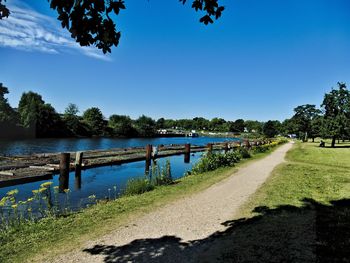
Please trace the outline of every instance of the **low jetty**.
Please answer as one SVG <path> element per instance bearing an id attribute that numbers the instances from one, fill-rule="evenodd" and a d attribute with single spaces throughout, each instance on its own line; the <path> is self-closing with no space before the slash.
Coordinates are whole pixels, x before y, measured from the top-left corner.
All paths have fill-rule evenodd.
<path id="1" fill-rule="evenodd" d="M 94 150 L 60 153 L 52 153 L 36 154 L 20 156 L 4 156 L 0 157 L 0 187 L 10 186 L 30 182 L 51 179 L 54 174 L 60 174 L 60 181 L 62 181 L 62 190 L 66 185 L 66 177 L 68 177 L 70 171 L 75 171 L 78 176 L 82 170 L 89 169 L 97 167 L 113 165 L 120 165 L 124 163 L 128 163 L 140 161 L 145 161 L 145 171 L 149 168 L 152 160 L 165 157 L 184 154 L 184 161 L 189 162 L 191 153 L 210 151 L 228 151 L 231 149 L 239 147 L 250 147 L 256 145 L 268 143 L 265 141 L 244 141 L 243 143 L 238 141 L 229 141 L 222 143 L 210 143 L 204 146 L 186 144 L 184 145 L 161 145 L 154 147 L 150 144 L 145 147 L 123 148 L 119 148 L 100 150 Z"/>

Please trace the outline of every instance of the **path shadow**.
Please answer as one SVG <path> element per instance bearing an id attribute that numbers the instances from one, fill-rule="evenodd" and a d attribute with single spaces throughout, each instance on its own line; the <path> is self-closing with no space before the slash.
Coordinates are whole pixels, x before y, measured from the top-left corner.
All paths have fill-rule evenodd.
<path id="1" fill-rule="evenodd" d="M 139 239 L 123 246 L 104 245 L 100 244 L 90 248 L 84 249 L 84 251 L 93 255 L 104 255 L 104 262 L 350 262 L 350 199 L 332 201 L 330 205 L 325 205 L 310 199 L 304 199 L 302 207 L 285 205 L 272 209 L 265 207 L 258 207 L 253 210 L 257 215 L 251 218 L 244 218 L 221 223 L 228 228 L 224 231 L 216 232 L 206 238 L 189 242 L 182 242 L 180 238 L 175 236 L 165 236 L 154 239 Z"/>

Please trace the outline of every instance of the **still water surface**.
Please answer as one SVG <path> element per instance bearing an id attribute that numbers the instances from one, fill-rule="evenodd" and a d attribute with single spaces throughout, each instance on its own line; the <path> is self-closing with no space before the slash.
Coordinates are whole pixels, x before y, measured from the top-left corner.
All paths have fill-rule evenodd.
<path id="1" fill-rule="evenodd" d="M 0 155 L 18 155 L 36 153 L 46 153 L 70 151 L 104 149 L 144 146 L 148 144 L 156 145 L 165 144 L 183 144 L 190 143 L 194 145 L 205 145 L 210 142 L 222 142 L 226 140 L 235 140 L 231 138 L 197 137 L 193 138 L 189 137 L 172 137 L 170 138 L 135 138 L 131 139 L 115 138 L 88 138 L 56 139 L 45 139 L 23 140 L 0 140 Z"/>
<path id="2" fill-rule="evenodd" d="M 181 144 L 190 143 L 193 145 L 204 145 L 210 142 L 221 142 L 233 139 L 201 137 L 195 138 L 177 137 L 179 138 L 121 139 L 104 138 L 92 139 L 46 139 L 11 141 L 0 141 L 0 154 L 13 155 L 35 153 L 86 150 L 144 146 L 148 144 L 156 145 L 163 144 Z M 75 173 L 71 172 L 69 177 L 70 201 L 72 208 L 76 208 L 89 202 L 88 197 L 95 194 L 97 199 L 112 198 L 121 194 L 125 188 L 127 181 L 132 178 L 145 176 L 145 161 L 95 168 L 82 171 L 80 185 L 75 177 Z M 160 166 L 164 166 L 167 159 L 169 159 L 171 164 L 171 171 L 174 179 L 182 177 L 186 171 L 190 170 L 193 165 L 199 160 L 203 153 L 196 153 L 191 155 L 191 159 L 190 163 L 184 163 L 184 156 L 182 155 L 163 158 L 157 161 Z M 18 189 L 19 193 L 17 196 L 18 200 L 25 200 L 32 196 L 32 190 L 39 188 L 42 183 L 46 181 L 39 181 L 15 186 L 0 188 L 0 198 L 13 189 Z M 59 175 L 54 175 L 52 179 L 47 181 L 52 181 L 54 186 L 59 186 Z M 60 193 L 62 202 L 65 195 Z"/>

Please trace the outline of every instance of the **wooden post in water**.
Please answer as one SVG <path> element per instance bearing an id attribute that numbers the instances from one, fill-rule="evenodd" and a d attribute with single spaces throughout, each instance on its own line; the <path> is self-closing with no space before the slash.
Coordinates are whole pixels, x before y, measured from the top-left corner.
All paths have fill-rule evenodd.
<path id="1" fill-rule="evenodd" d="M 81 175 L 81 169 L 76 169 L 75 172 L 75 189 L 77 190 L 81 189 L 81 182 L 82 184 Z"/>
<path id="2" fill-rule="evenodd" d="M 190 154 L 191 150 L 189 149 L 191 149 L 191 145 L 189 144 L 185 144 L 185 147 L 184 160 L 185 163 L 189 163 L 190 161 Z"/>
<path id="3" fill-rule="evenodd" d="M 83 152 L 82 151 L 78 151 L 76 152 L 75 165 L 75 188 L 76 190 L 81 189 L 81 172 L 83 156 Z"/>
<path id="4" fill-rule="evenodd" d="M 227 141 L 224 145 L 224 152 L 227 153 L 229 149 Z"/>
<path id="5" fill-rule="evenodd" d="M 83 157 L 83 152 L 81 151 L 77 151 L 76 154 L 75 163 L 75 167 L 76 169 L 79 168 L 81 169 Z"/>
<path id="6" fill-rule="evenodd" d="M 70 161 L 70 154 L 68 153 L 61 153 L 60 156 L 60 162 L 59 166 L 60 170 L 59 183 L 59 191 L 62 192 L 66 189 L 70 188 L 69 187 L 69 179 Z"/>
<path id="7" fill-rule="evenodd" d="M 149 168 L 151 164 L 152 154 L 152 145 L 148 144 L 146 147 L 146 156 L 145 169 L 145 173 L 148 173 L 149 172 Z"/>

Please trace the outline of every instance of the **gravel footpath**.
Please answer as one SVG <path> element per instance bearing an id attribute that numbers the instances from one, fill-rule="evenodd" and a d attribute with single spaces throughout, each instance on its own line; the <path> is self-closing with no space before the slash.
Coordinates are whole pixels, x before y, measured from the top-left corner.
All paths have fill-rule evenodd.
<path id="1" fill-rule="evenodd" d="M 198 262 L 198 256 L 201 252 L 206 250 L 206 245 L 211 236 L 215 235 L 220 231 L 224 231 L 226 227 L 222 223 L 236 217 L 239 208 L 264 182 L 276 166 L 283 162 L 286 152 L 292 147 L 292 143 L 286 143 L 263 159 L 256 161 L 240 169 L 232 176 L 220 182 L 201 192 L 174 202 L 130 222 L 126 225 L 117 229 L 112 233 L 97 240 L 87 242 L 84 247 L 56 258 L 54 262 Z"/>

